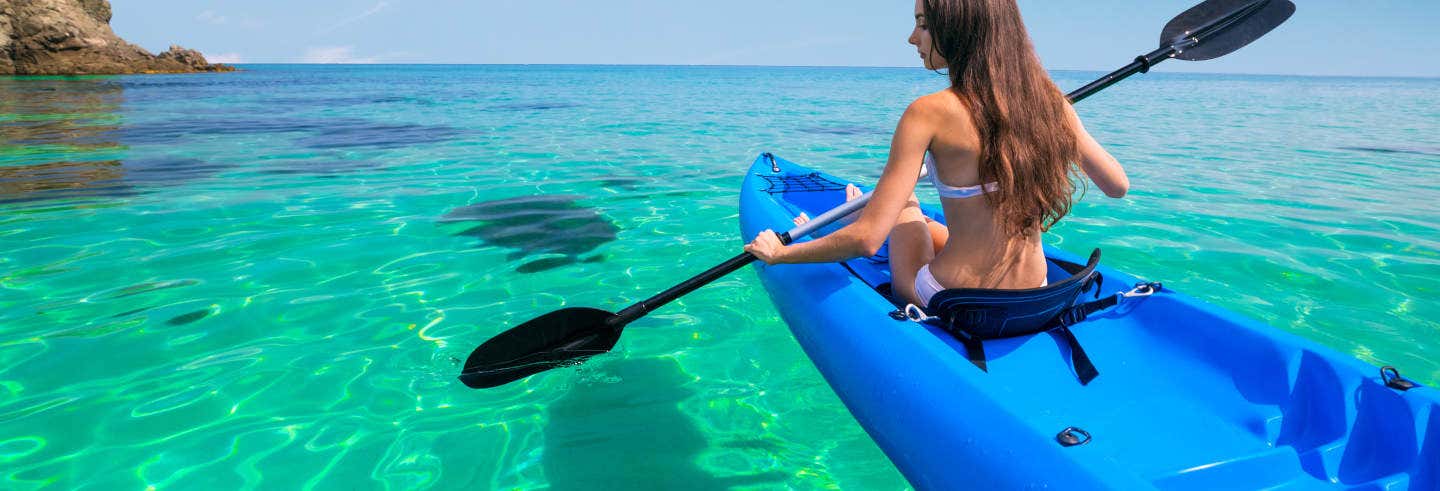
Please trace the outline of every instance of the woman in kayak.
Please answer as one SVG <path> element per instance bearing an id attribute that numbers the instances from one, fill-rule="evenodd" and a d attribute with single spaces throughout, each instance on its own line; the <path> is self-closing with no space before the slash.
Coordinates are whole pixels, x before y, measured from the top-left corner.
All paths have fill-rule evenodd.
<path id="1" fill-rule="evenodd" d="M 919 98 L 905 110 L 894 133 L 889 158 L 871 199 L 858 218 L 838 231 L 812 241 L 783 245 L 772 230 L 762 232 L 745 249 L 768 264 L 830 262 L 875 255 L 889 236 L 893 291 L 907 301 L 924 307 L 936 292 L 950 288 L 1024 289 L 1045 286 L 1047 269 L 1040 236 L 1070 211 L 1077 167 L 1109 197 L 1120 198 L 1130 185 L 1122 167 L 1084 128 L 1065 96 L 1049 78 L 1032 47 L 1015 0 L 915 0 L 915 26 L 909 38 L 927 69 L 948 71 L 950 88 Z M 922 166 L 929 168 L 929 177 L 938 189 L 948 227 L 928 224 L 913 193 Z"/>

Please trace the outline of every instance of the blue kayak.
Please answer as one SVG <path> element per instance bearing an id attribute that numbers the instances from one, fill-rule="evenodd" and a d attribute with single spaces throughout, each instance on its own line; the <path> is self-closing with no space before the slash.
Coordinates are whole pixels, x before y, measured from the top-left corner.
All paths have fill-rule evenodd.
<path id="1" fill-rule="evenodd" d="M 984 341 L 988 372 L 971 363 L 961 342 L 937 326 L 896 319 L 897 306 L 883 295 L 889 276 L 884 249 L 876 256 L 839 263 L 757 266 L 759 277 L 797 340 L 853 415 L 913 485 L 922 489 L 1004 489 L 1048 487 L 1062 489 L 1440 489 L 1440 390 L 1407 384 L 1403 378 L 1328 348 L 1165 288 L 1148 297 L 1130 298 L 1070 328 L 1101 375 L 1084 385 L 1077 378 L 1065 344 L 1046 334 Z M 748 240 L 764 229 L 787 230 L 802 211 L 813 217 L 843 203 L 845 180 L 765 154 L 755 161 L 743 184 L 740 205 L 742 236 Z M 1108 290 L 1124 290 L 1140 280 L 1102 264 L 1099 269 Z M 1083 264 L 1084 259 L 1047 246 L 1047 257 Z M 1065 280 L 1070 275 L 1052 264 L 1050 282 Z M 839 228 L 834 223 L 813 234 L 820 237 Z M 943 221 L 942 214 L 927 208 L 930 217 Z"/>

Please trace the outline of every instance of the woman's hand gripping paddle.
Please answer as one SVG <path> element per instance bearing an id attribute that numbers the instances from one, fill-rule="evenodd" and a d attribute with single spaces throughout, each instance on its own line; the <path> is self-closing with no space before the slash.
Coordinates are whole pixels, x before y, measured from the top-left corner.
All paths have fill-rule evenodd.
<path id="1" fill-rule="evenodd" d="M 610 351 L 617 342 L 625 326 L 656 309 L 754 261 L 754 255 L 743 253 L 663 292 L 615 313 L 589 308 L 566 308 L 543 315 L 497 335 L 474 350 L 467 360 L 459 379 L 471 388 L 495 387 L 553 368 L 577 364 L 592 356 Z M 1217 58 L 1247 45 L 1286 21 L 1296 9 L 1291 0 L 1207 0 L 1176 17 L 1162 31 L 1160 49 L 1136 58 L 1132 63 L 1069 94 L 1071 101 L 1078 102 L 1136 73 L 1145 73 L 1154 65 L 1170 58 L 1194 61 Z M 781 235 L 782 242 L 789 243 L 860 209 L 869 201 L 871 193 L 861 196 Z"/>

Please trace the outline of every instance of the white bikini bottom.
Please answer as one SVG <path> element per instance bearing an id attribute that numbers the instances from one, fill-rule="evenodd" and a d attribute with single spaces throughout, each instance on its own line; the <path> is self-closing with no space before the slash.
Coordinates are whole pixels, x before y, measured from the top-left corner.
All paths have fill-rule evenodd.
<path id="1" fill-rule="evenodd" d="M 932 297 L 936 294 L 945 289 L 935 278 L 931 273 L 928 264 L 919 269 L 915 282 L 915 286 L 916 292 L 923 304 L 921 305 L 928 305 Z M 1041 286 L 1041 287 L 1048 286 L 1048 277 Z"/>

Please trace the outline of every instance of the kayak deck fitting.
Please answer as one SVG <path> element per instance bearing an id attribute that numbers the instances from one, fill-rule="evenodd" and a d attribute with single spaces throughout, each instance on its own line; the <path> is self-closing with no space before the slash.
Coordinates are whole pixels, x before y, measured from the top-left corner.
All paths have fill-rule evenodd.
<path id="1" fill-rule="evenodd" d="M 1054 487 L 1065 489 L 1109 488 L 1212 489 L 1440 489 L 1440 390 L 1393 381 L 1397 376 L 1325 347 L 1167 289 L 1094 314 L 1071 328 L 1101 375 L 1083 386 L 1072 369 L 1067 345 L 1046 334 L 985 341 L 988 373 L 969 361 L 962 343 L 940 328 L 891 317 L 897 307 L 875 289 L 890 282 L 884 249 L 878 255 L 839 263 L 758 266 L 759 277 L 798 341 L 850 411 L 913 485 L 923 489 Z M 802 211 L 813 216 L 844 203 L 846 181 L 766 154 L 755 160 L 742 187 L 740 209 L 742 236 L 747 239 L 766 229 L 785 230 Z M 1141 281 L 1101 263 L 1107 290 L 1124 290 Z M 1084 264 L 1083 258 L 1046 246 L 1047 257 Z M 1070 277 L 1052 264 L 1050 282 Z M 842 226 L 833 223 L 813 235 L 817 238 Z M 943 223 L 943 216 L 929 207 L 925 213 Z"/>

